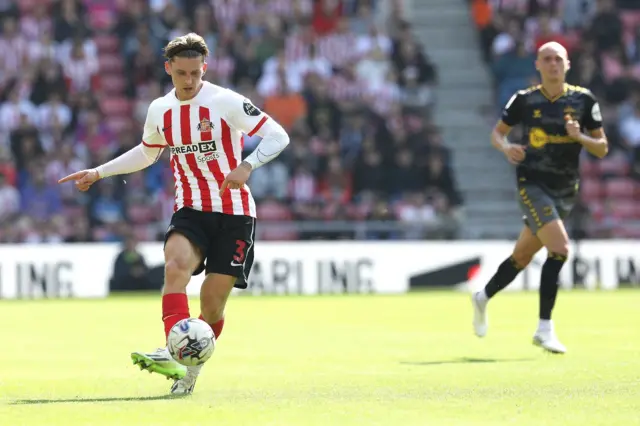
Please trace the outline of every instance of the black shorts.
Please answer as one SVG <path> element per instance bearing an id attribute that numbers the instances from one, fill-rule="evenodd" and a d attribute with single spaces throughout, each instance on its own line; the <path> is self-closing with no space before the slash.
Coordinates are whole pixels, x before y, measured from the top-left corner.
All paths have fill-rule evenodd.
<path id="1" fill-rule="evenodd" d="M 554 193 L 548 189 L 541 183 L 521 177 L 518 180 L 518 186 L 519 204 L 523 215 L 523 219 L 534 235 L 546 224 L 557 219 L 564 220 L 570 213 L 576 201 L 577 195 L 577 188 L 569 188 L 565 191 Z"/>
<path id="2" fill-rule="evenodd" d="M 255 230 L 256 221 L 253 217 L 241 215 L 232 215 L 215 212 L 203 212 L 188 208 L 183 208 L 174 213 L 168 230 L 165 235 L 165 246 L 169 237 L 174 231 L 183 235 L 193 244 L 200 249 L 203 256 L 203 261 L 193 273 L 194 277 L 206 270 L 206 274 L 215 273 L 233 276 L 238 278 L 235 284 L 235 288 L 246 289 L 248 285 L 248 277 L 254 261 L 254 252 Z"/>

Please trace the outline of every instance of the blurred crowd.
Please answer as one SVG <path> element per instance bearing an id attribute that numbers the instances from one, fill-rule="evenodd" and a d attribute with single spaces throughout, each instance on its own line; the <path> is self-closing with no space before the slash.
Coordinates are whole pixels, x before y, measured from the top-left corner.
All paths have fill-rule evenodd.
<path id="1" fill-rule="evenodd" d="M 58 186 L 57 180 L 68 173 L 108 161 L 139 143 L 148 104 L 172 87 L 163 67 L 162 47 L 173 37 L 193 31 L 204 36 L 211 50 L 206 80 L 237 90 L 278 120 L 290 133 L 292 144 L 277 160 L 253 172 L 250 183 L 261 222 L 306 223 L 371 220 L 385 223 L 397 221 L 443 229 L 462 202 L 455 185 L 447 148 L 443 146 L 440 133 L 431 120 L 437 71 L 401 16 L 400 0 L 0 0 L 0 46 L 5 53 L 0 59 L 0 242 L 119 241 L 131 233 L 141 240 L 161 240 L 173 210 L 174 185 L 165 150 L 162 160 L 143 172 L 102 180 L 84 195 L 76 191 L 72 183 Z M 262 228 L 262 239 L 353 238 L 354 232 L 346 227 L 328 233 L 315 226 L 302 231 L 274 226 Z M 446 232 L 393 232 L 383 229 L 365 234 L 365 238 L 451 237 L 456 228 L 449 226 Z M 245 156 L 258 144 L 259 137 L 245 139 Z"/>
<path id="2" fill-rule="evenodd" d="M 539 83 L 534 64 L 536 48 L 547 42 L 556 40 L 568 49 L 571 64 L 568 79 L 569 83 L 589 88 L 599 99 L 611 148 L 607 158 L 598 161 L 586 153 L 582 162 L 581 201 L 573 217 L 574 236 L 583 238 L 640 237 L 640 0 L 471 0 L 472 13 L 479 32 L 479 38 L 484 57 L 493 73 L 496 92 L 496 105 L 501 109 L 515 91 Z"/>

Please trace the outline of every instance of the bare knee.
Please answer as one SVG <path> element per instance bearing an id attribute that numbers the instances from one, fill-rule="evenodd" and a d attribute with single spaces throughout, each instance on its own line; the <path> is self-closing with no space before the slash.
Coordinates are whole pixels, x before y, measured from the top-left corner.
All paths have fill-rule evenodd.
<path id="1" fill-rule="evenodd" d="M 549 254 L 553 254 L 566 257 L 569 255 L 569 238 L 563 223 L 559 220 L 556 220 L 547 224 L 538 231 L 538 236 L 546 248 Z"/>
<path id="2" fill-rule="evenodd" d="M 178 256 L 178 257 L 169 258 L 165 263 L 165 290 L 168 292 L 180 292 L 185 289 L 190 279 L 192 272 L 189 261 L 183 257 Z"/>
<path id="3" fill-rule="evenodd" d="M 164 293 L 170 293 L 183 292 L 188 284 L 192 274 L 196 269 L 201 260 L 201 256 L 199 250 L 183 235 L 174 232 L 170 235 L 165 247 L 165 286 Z"/>
<path id="4" fill-rule="evenodd" d="M 569 253 L 569 243 L 565 241 L 564 242 L 560 242 L 552 244 L 549 244 L 547 247 L 548 253 L 552 253 L 566 257 L 568 257 Z"/>

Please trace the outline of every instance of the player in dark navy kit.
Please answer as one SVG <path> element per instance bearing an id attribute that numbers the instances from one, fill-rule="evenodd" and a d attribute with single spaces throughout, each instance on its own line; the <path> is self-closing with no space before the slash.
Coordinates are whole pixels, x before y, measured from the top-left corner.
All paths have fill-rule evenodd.
<path id="1" fill-rule="evenodd" d="M 543 45 L 538 52 L 536 66 L 543 84 L 515 93 L 505 107 L 501 119 L 494 128 L 491 137 L 493 146 L 504 154 L 509 162 L 516 165 L 519 202 L 525 223 L 511 256 L 503 262 L 484 289 L 473 294 L 474 328 L 477 336 L 482 337 L 486 335 L 488 324 L 486 307 L 489 300 L 513 281 L 520 271 L 527 266 L 534 256 L 543 246 L 547 249 L 548 257 L 542 268 L 539 295 L 539 322 L 533 343 L 553 353 L 565 353 L 566 349 L 556 336 L 551 318 L 558 290 L 558 277 L 569 253 L 569 239 L 563 221 L 571 210 L 577 197 L 579 181 L 579 158 L 583 148 L 601 159 L 608 153 L 608 142 L 602 127 L 602 118 L 599 105 L 593 94 L 587 89 L 566 84 L 565 75 L 570 66 L 566 50 L 558 43 L 553 42 Z M 523 128 L 523 141 L 510 143 L 506 138 L 512 127 L 520 124 Z"/>

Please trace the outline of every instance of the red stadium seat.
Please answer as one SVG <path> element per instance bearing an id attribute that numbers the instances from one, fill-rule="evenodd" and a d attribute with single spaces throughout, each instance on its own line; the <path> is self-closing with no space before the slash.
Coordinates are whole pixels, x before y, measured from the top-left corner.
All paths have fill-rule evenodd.
<path id="1" fill-rule="evenodd" d="M 583 179 L 580 184 L 580 193 L 582 200 L 588 203 L 600 200 L 604 192 L 602 184 L 600 180 L 596 179 Z"/>
<path id="2" fill-rule="evenodd" d="M 145 205 L 133 205 L 128 208 L 127 213 L 128 217 L 133 223 L 137 224 L 141 224 L 148 223 L 155 218 L 155 212 L 153 207 Z"/>
<path id="3" fill-rule="evenodd" d="M 130 0 L 114 0 L 114 5 L 119 14 L 127 10 L 128 9 Z"/>
<path id="4" fill-rule="evenodd" d="M 637 212 L 640 207 L 637 202 L 633 201 L 620 201 L 613 204 L 612 215 L 614 218 L 623 219 L 632 219 L 638 216 Z"/>
<path id="5" fill-rule="evenodd" d="M 599 222 L 603 220 L 605 215 L 605 211 L 604 204 L 601 202 L 593 202 L 588 204 L 588 208 L 590 215 L 595 221 Z"/>
<path id="6" fill-rule="evenodd" d="M 138 225 L 133 227 L 133 233 L 135 237 L 139 241 L 153 241 L 155 238 L 155 232 L 153 227 L 144 225 Z"/>
<path id="7" fill-rule="evenodd" d="M 86 216 L 86 211 L 85 207 L 81 206 L 65 206 L 63 209 L 63 215 L 70 218 L 77 217 L 81 217 Z"/>
<path id="8" fill-rule="evenodd" d="M 615 238 L 628 239 L 636 239 L 640 238 L 640 227 L 636 226 L 637 227 L 629 226 L 620 226 L 613 229 L 611 237 Z"/>
<path id="9" fill-rule="evenodd" d="M 100 106 L 103 113 L 107 116 L 117 117 L 128 116 L 131 114 L 132 107 L 131 102 L 127 99 L 123 97 L 111 97 L 109 98 L 105 98 L 100 101 Z"/>
<path id="10" fill-rule="evenodd" d="M 48 6 L 54 1 L 52 0 L 18 0 L 17 5 L 21 13 L 21 15 L 25 14 L 29 14 L 35 8 L 36 4 L 44 4 Z"/>
<path id="11" fill-rule="evenodd" d="M 599 165 L 600 174 L 603 174 L 617 176 L 627 176 L 629 172 L 630 166 L 628 159 L 623 155 L 612 155 L 600 160 Z"/>
<path id="12" fill-rule="evenodd" d="M 630 200 L 634 198 L 636 188 L 635 187 L 635 182 L 630 179 L 621 178 L 609 180 L 605 184 L 605 192 L 607 197 L 613 199 L 617 199 Z"/>
<path id="13" fill-rule="evenodd" d="M 110 35 L 106 34 L 99 34 L 101 35 L 96 35 L 93 39 L 100 53 L 117 53 L 120 44 L 119 39 L 115 36 Z"/>
<path id="14" fill-rule="evenodd" d="M 102 241 L 106 239 L 110 234 L 110 230 L 106 227 L 102 227 L 98 226 L 93 228 L 93 232 L 92 232 L 94 240 L 98 241 Z"/>
<path id="15" fill-rule="evenodd" d="M 126 85 L 126 81 L 119 75 L 102 75 L 100 81 L 100 88 L 101 92 L 116 95 L 122 94 L 124 90 Z"/>
<path id="16" fill-rule="evenodd" d="M 118 134 L 125 129 L 130 126 L 131 118 L 126 116 L 121 116 L 119 117 L 110 117 L 106 119 L 106 123 L 110 130 L 117 134 Z"/>
<path id="17" fill-rule="evenodd" d="M 583 178 L 595 177 L 599 175 L 599 166 L 597 162 L 587 159 L 583 159 L 580 164 L 580 173 Z"/>
<path id="18" fill-rule="evenodd" d="M 111 54 L 101 54 L 98 58 L 100 71 L 108 73 L 121 73 L 124 67 L 123 59 L 119 56 Z"/>

